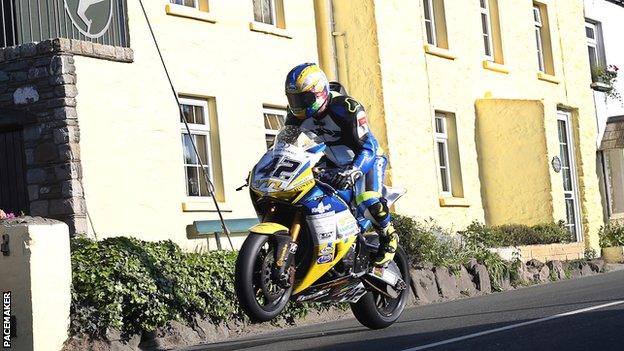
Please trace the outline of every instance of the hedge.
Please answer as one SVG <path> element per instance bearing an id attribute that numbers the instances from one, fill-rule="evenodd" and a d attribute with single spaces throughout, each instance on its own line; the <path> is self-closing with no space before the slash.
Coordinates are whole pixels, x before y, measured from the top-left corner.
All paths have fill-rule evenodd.
<path id="1" fill-rule="evenodd" d="M 126 237 L 115 237 L 96 242 L 86 238 L 74 238 L 71 243 L 72 277 L 72 299 L 70 333 L 74 335 L 85 334 L 101 338 L 109 328 L 121 330 L 124 335 L 139 334 L 144 331 L 152 331 L 171 320 L 190 323 L 195 316 L 211 320 L 215 324 L 231 321 L 244 321 L 245 317 L 236 301 L 233 283 L 236 252 L 220 251 L 205 253 L 185 253 L 173 241 L 148 242 Z M 305 315 L 310 309 L 320 307 L 301 304 L 291 304 L 280 319 L 290 322 Z"/>

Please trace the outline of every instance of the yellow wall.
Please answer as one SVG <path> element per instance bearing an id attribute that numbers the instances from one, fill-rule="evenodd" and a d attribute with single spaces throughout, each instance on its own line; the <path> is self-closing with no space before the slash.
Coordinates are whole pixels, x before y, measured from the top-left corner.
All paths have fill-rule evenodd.
<path id="1" fill-rule="evenodd" d="M 600 201 L 595 166 L 595 125 L 585 45 L 583 4 L 581 0 L 541 0 L 547 7 L 552 49 L 554 76 L 538 78 L 538 74 L 531 1 L 498 0 L 503 65 L 493 69 L 485 69 L 479 6 L 477 1 L 444 1 L 448 44 L 448 50 L 424 50 L 425 38 L 422 1 L 380 0 L 357 2 L 339 2 L 336 19 L 338 31 L 345 38 L 362 38 L 368 47 L 357 54 L 355 39 L 347 42 L 347 55 L 338 55 L 339 65 L 347 66 L 351 94 L 384 115 L 386 129 L 384 133 L 382 122 L 373 126 L 377 134 L 386 134 L 392 165 L 392 183 L 408 188 L 408 194 L 395 205 L 399 212 L 423 218 L 433 217 L 445 226 L 459 230 L 473 220 L 485 220 L 481 189 L 488 188 L 491 175 L 480 178 L 477 145 L 475 102 L 482 99 L 540 100 L 544 110 L 540 124 L 543 134 L 540 148 L 544 151 L 539 172 L 547 179 L 527 179 L 529 189 L 541 189 L 539 199 L 552 199 L 548 206 L 552 215 L 536 214 L 534 219 L 557 220 L 566 218 L 561 174 L 553 171 L 548 162 L 559 153 L 556 116 L 557 109 L 562 108 L 572 113 L 576 137 L 576 156 L 584 234 L 587 242 L 597 248 L 597 230 L 602 222 Z M 448 203 L 462 206 L 441 207 L 434 152 L 433 117 L 435 110 L 453 113 L 456 118 L 464 199 L 450 199 Z M 514 203 L 498 210 L 500 217 L 522 223 L 528 215 L 514 215 Z M 376 33 L 376 41 L 367 39 Z"/>
<path id="2" fill-rule="evenodd" d="M 476 101 L 476 134 L 479 170 L 482 184 L 481 192 L 486 222 L 495 225 L 514 223 L 535 224 L 553 221 L 553 205 L 546 146 L 546 137 L 544 127 L 544 107 L 540 101 L 519 100 L 484 99 Z"/>
<path id="3" fill-rule="evenodd" d="M 335 24 L 335 34 L 336 56 L 338 64 L 338 78 L 349 94 L 363 104 L 367 113 L 369 122 L 381 146 L 387 151 L 388 147 L 388 141 L 385 131 L 384 106 L 381 102 L 384 94 L 381 82 L 381 71 L 379 65 L 379 52 L 375 25 L 368 27 L 370 18 L 374 21 L 374 0 L 364 0 L 362 1 L 333 1 L 333 13 Z M 387 171 L 391 173 L 392 164 Z"/>
<path id="4" fill-rule="evenodd" d="M 188 240 L 185 228 L 195 220 L 218 219 L 208 198 L 200 204 L 201 212 L 182 212 L 182 203 L 186 201 L 184 172 L 182 164 L 181 133 L 178 111 L 137 0 L 128 3 L 131 44 L 136 61 L 127 64 L 82 57 L 75 58 L 78 81 L 78 111 L 81 133 L 81 149 L 84 189 L 89 213 L 98 236 L 132 235 L 149 240 L 171 239 L 190 249 L 205 246 L 205 240 Z M 242 185 L 249 171 L 265 150 L 264 129 L 262 111 L 263 104 L 286 105 L 283 86 L 286 73 L 296 64 L 317 61 L 315 22 L 313 2 L 285 1 L 286 32 L 291 38 L 251 31 L 250 26 L 253 16 L 251 2 L 229 1 L 210 1 L 210 14 L 217 22 L 212 23 L 165 14 L 166 0 L 151 0 L 144 2 L 175 85 L 181 94 L 215 98 L 221 150 L 224 181 L 226 218 L 246 218 L 255 217 L 247 191 L 235 192 L 235 188 Z M 241 242 L 242 237 L 238 237 L 235 244 Z"/>

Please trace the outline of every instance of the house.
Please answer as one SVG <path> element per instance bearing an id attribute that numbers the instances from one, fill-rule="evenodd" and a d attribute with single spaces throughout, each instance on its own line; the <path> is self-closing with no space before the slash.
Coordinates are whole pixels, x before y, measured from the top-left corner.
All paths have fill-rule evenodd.
<path id="1" fill-rule="evenodd" d="M 624 127 L 624 103 L 621 97 L 617 97 L 624 89 L 624 83 L 621 78 L 611 81 L 608 76 L 610 70 L 617 75 L 616 69 L 624 68 L 624 48 L 622 48 L 620 36 L 624 31 L 624 23 L 620 20 L 624 14 L 624 1 L 612 0 L 586 0 L 584 4 L 586 21 L 585 26 L 589 59 L 591 65 L 592 81 L 591 87 L 593 91 L 598 129 L 597 145 L 599 149 L 598 154 L 598 171 L 600 175 L 600 185 L 606 220 L 617 220 L 624 217 L 624 132 L 620 132 Z"/>
<path id="2" fill-rule="evenodd" d="M 461 229 L 475 219 L 491 224 L 521 223 L 531 224 L 564 220 L 577 242 L 598 249 L 597 232 L 602 223 L 602 209 L 596 172 L 596 126 L 584 28 L 583 2 L 554 0 L 532 1 L 498 0 L 464 1 L 433 0 L 411 1 L 370 1 L 352 2 L 333 1 L 334 36 L 324 35 L 327 41 L 333 40 L 335 49 L 334 60 L 331 51 L 319 51 L 320 59 L 330 72 L 335 71 L 350 93 L 364 101 L 373 124 L 390 157 L 392 183 L 408 188 L 408 195 L 396 205 L 396 211 L 424 218 L 434 218 L 444 226 Z"/>
<path id="3" fill-rule="evenodd" d="M 193 222 L 218 219 L 201 177 L 198 162 L 189 151 L 190 137 L 196 141 L 215 187 L 217 201 L 228 221 L 256 217 L 246 192 L 235 191 L 282 124 L 285 113 L 283 81 L 286 72 L 297 63 L 315 61 L 366 107 L 370 124 L 390 159 L 387 182 L 407 188 L 409 194 L 395 205 L 398 212 L 422 218 L 435 218 L 442 226 L 460 230 L 475 219 L 490 224 L 520 223 L 531 224 L 564 220 L 579 247 L 597 247 L 597 231 L 603 220 L 596 166 L 596 126 L 582 0 L 493 0 L 469 1 L 427 0 L 297 1 L 151 0 L 142 2 L 183 108 L 191 123 L 191 136 L 186 132 L 139 1 L 108 0 L 84 3 L 66 0 L 72 6 L 41 9 L 29 17 L 7 7 L 3 23 L 5 48 L 0 53 L 0 107 L 21 110 L 34 121 L 22 124 L 27 201 L 25 212 L 66 220 L 75 232 L 95 233 L 99 236 L 131 235 L 150 240 L 171 239 L 190 249 L 214 245 L 213 240 L 198 234 Z M 237 246 L 245 235 L 234 237 Z"/>
<path id="4" fill-rule="evenodd" d="M 197 159 L 189 153 L 189 137 L 195 140 L 214 185 L 219 205 L 226 219 L 252 218 L 256 216 L 246 191 L 236 192 L 283 122 L 285 111 L 284 78 L 289 69 L 298 63 L 317 60 L 315 16 L 313 3 L 265 0 L 233 1 L 210 0 L 182 1 L 151 0 L 142 2 L 183 108 L 190 122 L 191 137 L 186 131 L 139 1 L 111 0 L 89 3 L 85 14 L 93 18 L 89 29 L 78 14 L 81 1 L 69 1 L 65 10 L 62 1 L 48 2 L 58 7 L 40 5 L 39 11 L 27 11 L 26 0 L 3 1 L 7 11 L 1 27 L 8 34 L 6 44 L 15 45 L 0 50 L 0 124 L 6 124 L 5 107 L 23 111 L 31 121 L 22 120 L 20 126 L 24 139 L 23 167 L 6 167 L 23 170 L 27 183 L 19 193 L 27 205 L 14 210 L 29 214 L 61 219 L 68 223 L 72 232 L 95 234 L 99 237 L 133 235 L 146 240 L 171 239 L 189 249 L 207 246 L 207 237 L 198 238 L 192 226 L 195 220 L 217 219 L 214 206 L 202 179 Z M 14 187 L 11 179 L 0 177 L 4 186 Z M 243 235 L 233 239 L 239 245 Z M 46 40 L 58 37 L 72 40 Z"/>

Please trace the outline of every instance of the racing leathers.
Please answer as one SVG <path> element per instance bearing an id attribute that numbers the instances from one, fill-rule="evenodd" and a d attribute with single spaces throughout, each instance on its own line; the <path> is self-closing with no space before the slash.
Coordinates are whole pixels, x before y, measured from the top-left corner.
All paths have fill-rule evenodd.
<path id="1" fill-rule="evenodd" d="M 378 266 L 385 266 L 393 257 L 398 243 L 398 239 L 391 224 L 391 216 L 386 203 L 382 196 L 382 189 L 387 159 L 368 125 L 367 117 L 363 106 L 351 97 L 333 92 L 326 108 L 316 116 L 311 118 L 301 119 L 289 114 L 286 121 L 286 125 L 294 125 L 313 132 L 324 142 L 327 147 L 325 154 L 319 165 L 324 169 L 335 174 L 333 183 L 340 188 L 350 185 L 349 180 L 354 172 L 361 171 L 364 179 L 356 182 L 355 199 L 358 209 L 366 218 L 370 220 L 379 234 L 380 248 L 374 264 Z"/>

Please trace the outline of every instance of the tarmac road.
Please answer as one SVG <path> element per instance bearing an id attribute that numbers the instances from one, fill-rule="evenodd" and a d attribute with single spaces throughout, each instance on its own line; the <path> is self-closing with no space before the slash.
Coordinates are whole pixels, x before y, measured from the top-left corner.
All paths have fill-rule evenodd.
<path id="1" fill-rule="evenodd" d="M 399 321 L 387 329 L 374 331 L 366 329 L 353 319 L 297 328 L 231 341 L 183 349 L 187 351 L 246 350 L 333 350 L 374 351 L 462 350 L 624 350 L 624 270 L 610 273 L 525 288 L 508 292 L 406 309 Z"/>

